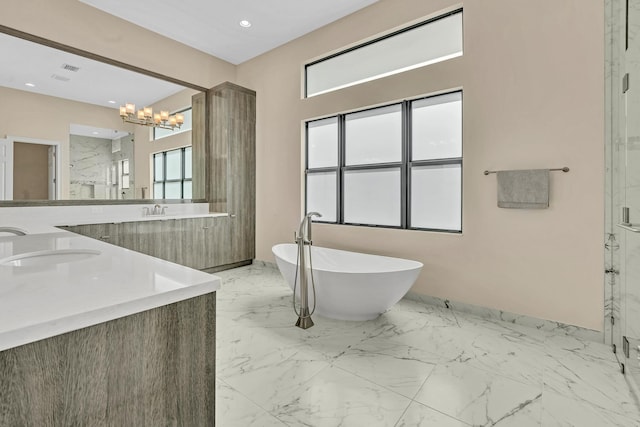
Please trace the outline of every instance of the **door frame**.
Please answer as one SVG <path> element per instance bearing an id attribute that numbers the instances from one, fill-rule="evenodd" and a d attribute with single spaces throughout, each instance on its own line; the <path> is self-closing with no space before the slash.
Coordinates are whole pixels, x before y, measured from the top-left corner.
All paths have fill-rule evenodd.
<path id="1" fill-rule="evenodd" d="M 54 148 L 55 162 L 55 175 L 54 173 L 55 185 L 53 186 L 55 193 L 53 196 L 49 195 L 49 200 L 58 200 L 61 193 L 61 182 L 60 178 L 61 164 L 61 143 L 57 141 L 44 139 L 23 137 L 8 135 L 6 137 L 6 141 L 8 141 L 6 177 L 5 182 L 5 192 L 6 200 L 13 200 L 13 147 L 16 142 L 42 145 L 53 146 Z"/>

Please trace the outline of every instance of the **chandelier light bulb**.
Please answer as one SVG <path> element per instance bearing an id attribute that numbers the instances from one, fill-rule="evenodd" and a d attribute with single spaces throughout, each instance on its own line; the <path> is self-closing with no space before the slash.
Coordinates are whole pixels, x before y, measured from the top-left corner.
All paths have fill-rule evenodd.
<path id="1" fill-rule="evenodd" d="M 148 126 L 171 130 L 179 129 L 184 123 L 184 114 L 178 113 L 170 115 L 168 111 L 161 110 L 159 113 L 154 113 L 152 107 L 145 107 L 136 111 L 135 104 L 127 103 L 125 105 L 119 107 L 119 114 L 124 122 L 131 123 L 144 126 Z"/>

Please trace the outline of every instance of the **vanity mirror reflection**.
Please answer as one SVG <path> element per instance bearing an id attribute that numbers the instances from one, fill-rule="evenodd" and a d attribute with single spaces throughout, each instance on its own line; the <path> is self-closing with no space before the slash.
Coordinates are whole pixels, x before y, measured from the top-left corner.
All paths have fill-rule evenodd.
<path id="1" fill-rule="evenodd" d="M 203 98 L 203 88 L 149 72 L 135 72 L 135 68 L 46 40 L 2 27 L 0 31 L 0 109 L 0 207 L 15 204 L 44 204 L 43 200 L 102 200 L 128 202 L 138 199 L 192 199 L 191 149 L 194 139 L 204 136 L 204 102 L 199 102 L 196 117 L 192 122 L 192 99 Z M 165 110 L 168 114 L 180 113 L 183 119 L 179 127 L 168 129 L 134 123 L 138 109 L 144 114 L 144 106 L 154 109 L 147 113 L 152 124 L 155 115 Z M 120 107 L 135 103 L 134 117 L 126 121 L 121 118 Z M 171 128 L 166 121 L 159 124 Z"/>

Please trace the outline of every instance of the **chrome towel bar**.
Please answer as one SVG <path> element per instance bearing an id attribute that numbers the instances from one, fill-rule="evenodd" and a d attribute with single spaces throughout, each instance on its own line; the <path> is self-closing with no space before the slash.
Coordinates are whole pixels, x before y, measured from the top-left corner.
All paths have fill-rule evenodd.
<path id="1" fill-rule="evenodd" d="M 550 171 L 557 171 L 568 172 L 571 170 L 567 167 L 562 167 L 564 168 L 555 168 L 547 169 Z M 494 174 L 500 171 L 493 171 L 485 170 L 484 173 L 484 175 Z"/>

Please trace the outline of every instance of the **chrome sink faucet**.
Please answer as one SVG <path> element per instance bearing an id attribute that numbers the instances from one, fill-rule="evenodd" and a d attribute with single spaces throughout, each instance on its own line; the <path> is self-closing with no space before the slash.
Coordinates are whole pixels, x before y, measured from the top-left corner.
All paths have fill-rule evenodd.
<path id="1" fill-rule="evenodd" d="M 143 216 L 148 216 L 165 215 L 167 207 L 156 204 L 153 208 L 145 207 L 143 207 Z"/>

